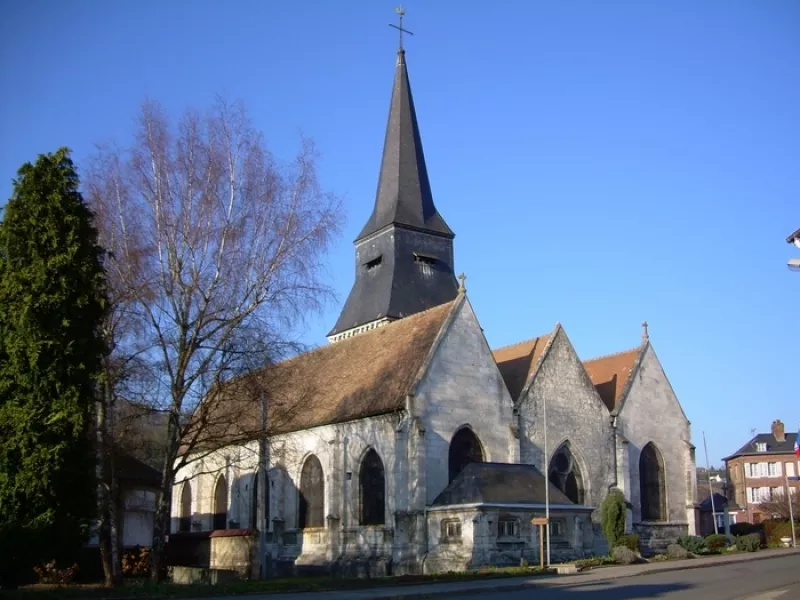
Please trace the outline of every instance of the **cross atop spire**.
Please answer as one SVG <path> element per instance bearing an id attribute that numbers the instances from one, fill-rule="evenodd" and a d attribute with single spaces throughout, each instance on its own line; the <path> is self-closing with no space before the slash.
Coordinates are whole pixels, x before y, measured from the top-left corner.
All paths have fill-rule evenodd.
<path id="1" fill-rule="evenodd" d="M 649 341 L 649 338 L 648 325 L 647 321 L 643 321 L 642 326 L 642 342 L 643 344 Z"/>
<path id="2" fill-rule="evenodd" d="M 394 28 L 399 31 L 399 50 L 402 51 L 403 49 L 403 33 L 407 33 L 411 36 L 414 33 L 403 28 L 403 20 L 405 13 L 405 11 L 402 5 L 398 5 L 395 10 L 399 17 L 399 25 L 389 24 L 389 26 Z"/>

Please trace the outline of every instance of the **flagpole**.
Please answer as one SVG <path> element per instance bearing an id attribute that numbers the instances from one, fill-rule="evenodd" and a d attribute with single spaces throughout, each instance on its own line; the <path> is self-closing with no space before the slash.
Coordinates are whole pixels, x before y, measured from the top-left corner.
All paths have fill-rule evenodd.
<path id="1" fill-rule="evenodd" d="M 715 505 L 714 498 L 714 494 L 711 479 L 710 466 L 707 447 L 705 432 L 703 430 L 703 440 L 705 452 L 707 467 L 707 474 L 709 490 L 709 497 L 711 502 L 712 514 L 712 519 L 714 526 L 714 534 L 719 534 L 716 519 Z"/>
<path id="2" fill-rule="evenodd" d="M 786 471 L 786 464 L 784 464 L 784 472 L 786 488 L 786 493 L 788 501 L 789 509 L 789 514 L 791 526 L 792 536 L 792 543 L 793 547 L 797 548 L 796 532 L 794 518 L 792 496 L 788 475 Z"/>
<path id="3" fill-rule="evenodd" d="M 544 455 L 543 460 L 543 464 L 545 480 L 545 507 L 547 524 L 545 525 L 546 539 L 546 562 L 548 569 L 550 566 L 550 525 L 549 518 L 550 514 L 549 497 L 549 469 L 547 443 L 547 402 L 546 397 L 543 400 L 543 420 L 544 432 L 543 451 Z"/>

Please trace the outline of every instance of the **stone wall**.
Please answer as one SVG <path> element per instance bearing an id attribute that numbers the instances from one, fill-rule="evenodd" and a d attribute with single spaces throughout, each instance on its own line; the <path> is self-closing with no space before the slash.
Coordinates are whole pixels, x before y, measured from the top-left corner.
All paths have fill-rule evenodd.
<path id="1" fill-rule="evenodd" d="M 695 476 L 694 454 L 691 443 L 690 425 L 652 347 L 648 345 L 617 420 L 617 426 L 627 442 L 627 447 L 630 479 L 627 496 L 632 505 L 632 519 L 634 524 L 641 523 L 641 509 L 639 463 L 642 449 L 649 443 L 653 443 L 662 457 L 665 471 L 667 523 L 687 529 L 694 532 Z"/>
<path id="2" fill-rule="evenodd" d="M 413 415 L 421 418 L 424 431 L 424 450 L 417 456 L 420 480 L 410 482 L 412 487 L 421 485 L 426 495 L 417 500 L 430 505 L 449 483 L 448 456 L 450 442 L 454 434 L 463 427 L 470 427 L 481 442 L 485 462 L 516 462 L 518 443 L 515 433 L 512 401 L 471 305 L 466 300 L 459 309 L 435 353 L 413 403 Z M 424 508 L 420 503 L 415 508 Z"/>
<path id="3" fill-rule="evenodd" d="M 490 507 L 472 507 L 464 506 L 432 510 L 428 513 L 429 551 L 425 561 L 425 573 L 470 570 L 493 566 L 516 566 L 523 560 L 530 564 L 537 564 L 540 560 L 539 527 L 532 524 L 532 518 L 545 516 L 544 508 L 530 509 Z M 551 563 L 565 562 L 592 555 L 595 541 L 589 510 L 579 510 L 565 511 L 551 510 L 551 521 L 555 523 L 550 544 Z M 447 537 L 447 523 L 460 522 L 461 536 L 455 539 Z M 505 522 L 517 523 L 511 531 L 501 524 Z"/>
<path id="4" fill-rule="evenodd" d="M 520 462 L 535 465 L 543 471 L 560 445 L 569 441 L 570 449 L 580 468 L 584 490 L 584 504 L 596 509 L 593 517 L 595 533 L 599 533 L 599 506 L 610 488 L 617 483 L 614 462 L 615 442 L 609 413 L 592 384 L 564 329 L 558 326 L 550 342 L 550 349 L 544 357 L 527 395 L 518 402 L 520 430 Z M 544 460 L 544 402 L 547 402 L 547 450 L 548 460 Z M 597 553 L 602 551 L 602 535 L 595 535 L 598 542 Z"/>

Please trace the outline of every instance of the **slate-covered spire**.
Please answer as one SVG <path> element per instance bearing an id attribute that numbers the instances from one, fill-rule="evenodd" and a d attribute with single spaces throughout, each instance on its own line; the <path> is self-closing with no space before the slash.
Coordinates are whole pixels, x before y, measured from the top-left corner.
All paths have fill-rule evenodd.
<path id="1" fill-rule="evenodd" d="M 375 204 L 372 215 L 358 236 L 359 240 L 369 236 L 391 224 L 408 227 L 450 237 L 455 236 L 434 206 L 408 74 L 404 51 L 401 47 L 398 51 L 388 122 L 386 132 Z"/>
<path id="2" fill-rule="evenodd" d="M 453 300 L 459 291 L 454 272 L 453 244 L 454 234 L 434 206 L 409 82 L 403 47 L 398 52 L 390 109 L 375 204 L 372 214 L 356 240 L 356 279 L 336 324 L 327 336 L 332 342 L 375 328 L 386 322 L 412 315 Z"/>

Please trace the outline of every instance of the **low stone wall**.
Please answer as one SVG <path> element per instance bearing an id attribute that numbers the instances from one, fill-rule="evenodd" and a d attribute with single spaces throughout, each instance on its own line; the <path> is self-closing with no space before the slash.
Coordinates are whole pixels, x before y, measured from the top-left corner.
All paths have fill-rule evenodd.
<path id="1" fill-rule="evenodd" d="M 249 529 L 241 530 L 219 530 L 211 533 L 210 568 L 217 571 L 227 571 L 235 574 L 244 579 L 256 578 L 258 576 L 257 543 L 257 537 L 254 531 Z"/>
<path id="2" fill-rule="evenodd" d="M 171 535 L 167 545 L 167 561 L 171 580 L 176 583 L 215 583 L 232 579 L 248 579 L 257 577 L 259 567 L 257 557 L 257 534 L 252 530 L 242 529 L 178 534 Z"/>
<path id="3" fill-rule="evenodd" d="M 643 556 L 650 556 L 657 554 L 665 553 L 668 545 L 676 542 L 678 538 L 688 534 L 688 524 L 658 523 L 641 523 L 633 525 L 634 533 L 640 534 L 640 549 Z"/>

